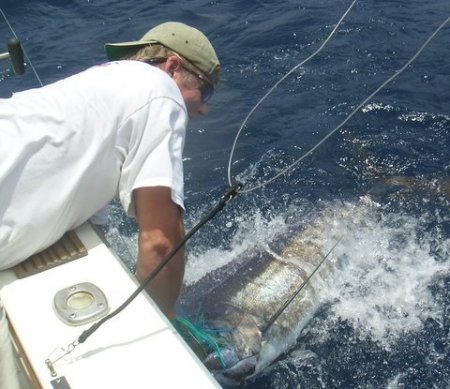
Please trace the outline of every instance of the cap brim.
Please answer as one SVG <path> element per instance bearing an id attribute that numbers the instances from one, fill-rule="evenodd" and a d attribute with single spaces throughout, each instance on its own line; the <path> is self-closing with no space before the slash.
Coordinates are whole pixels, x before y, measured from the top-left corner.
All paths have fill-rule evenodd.
<path id="1" fill-rule="evenodd" d="M 151 43 L 156 43 L 156 41 L 132 41 L 128 42 L 114 43 L 109 43 L 105 44 L 105 50 L 107 58 L 111 61 L 118 60 L 123 58 L 130 54 L 134 53 L 137 49 L 145 46 Z"/>

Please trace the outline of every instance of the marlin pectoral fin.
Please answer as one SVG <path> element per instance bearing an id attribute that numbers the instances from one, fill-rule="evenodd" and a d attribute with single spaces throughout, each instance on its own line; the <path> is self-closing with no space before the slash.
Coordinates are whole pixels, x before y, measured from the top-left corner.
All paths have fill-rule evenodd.
<path id="1" fill-rule="evenodd" d="M 240 361 L 230 368 L 225 370 L 222 374 L 228 377 L 233 378 L 244 378 L 254 373 L 256 367 L 257 357 L 254 355 L 244 359 Z"/>
<path id="2" fill-rule="evenodd" d="M 233 348 L 224 348 L 220 350 L 220 357 L 217 352 L 213 352 L 208 355 L 203 361 L 206 367 L 211 371 L 216 371 L 225 369 L 234 365 L 240 361 L 236 352 Z"/>
<path id="3" fill-rule="evenodd" d="M 229 385 L 236 385 L 241 384 L 245 382 L 246 378 L 254 373 L 256 368 L 257 356 L 253 355 L 242 360 L 232 366 L 231 368 L 220 371 L 214 374 L 215 378 L 221 383 Z"/>

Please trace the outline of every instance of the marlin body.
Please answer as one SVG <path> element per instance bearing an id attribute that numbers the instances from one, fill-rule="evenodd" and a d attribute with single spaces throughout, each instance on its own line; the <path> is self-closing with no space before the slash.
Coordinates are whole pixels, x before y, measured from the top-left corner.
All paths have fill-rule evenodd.
<path id="1" fill-rule="evenodd" d="M 259 372 L 295 344 L 296 339 L 320 306 L 320 292 L 331 282 L 339 258 L 346 257 L 345 240 L 340 241 L 346 232 L 352 235 L 370 215 L 383 203 L 404 202 L 413 197 L 435 198 L 447 204 L 450 199 L 450 182 L 446 179 L 431 182 L 403 176 L 392 176 L 380 180 L 357 204 L 333 206 L 326 210 L 305 228 L 286 234 L 262 248 L 252 248 L 226 265 L 208 274 L 194 284 L 185 287 L 181 302 L 182 311 L 194 313 L 201 312 L 205 327 L 216 329 L 220 337 L 220 352 L 214 351 L 199 356 L 219 382 L 226 384 L 239 383 Z"/>
<path id="2" fill-rule="evenodd" d="M 242 382 L 251 375 L 260 371 L 295 343 L 296 338 L 301 330 L 308 322 L 318 307 L 318 293 L 323 286 L 333 260 L 332 255 L 328 256 L 337 240 L 325 242 L 329 247 L 325 248 L 323 237 L 330 221 L 328 217 L 318 219 L 307 228 L 288 239 L 272 243 L 274 247 L 250 250 L 227 265 L 207 275 L 196 283 L 185 288 L 182 300 L 183 310 L 191 312 L 201 311 L 207 327 L 216 329 L 220 337 L 221 351 L 200 356 L 204 363 L 220 382 L 227 384 Z M 191 301 L 190 306 L 185 301 Z"/>

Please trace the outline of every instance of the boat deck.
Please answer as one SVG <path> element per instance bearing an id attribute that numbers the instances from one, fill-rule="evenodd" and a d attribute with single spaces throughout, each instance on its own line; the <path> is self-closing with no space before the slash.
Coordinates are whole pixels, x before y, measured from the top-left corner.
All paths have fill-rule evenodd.
<path id="1" fill-rule="evenodd" d="M 111 311 L 123 303 L 137 287 L 135 279 L 102 241 L 89 224 L 85 224 L 75 231 L 87 249 L 89 255 L 19 280 L 11 270 L 0 273 L 0 296 L 15 336 L 15 341 L 24 359 L 29 362 L 35 382 L 32 387 L 85 389 L 94 388 L 220 388 L 218 384 L 185 343 L 168 320 L 161 313 L 156 305 L 145 293 L 141 293 L 124 311 L 105 323 L 83 343 L 78 345 L 72 352 L 54 363 L 55 378 L 46 364 L 48 358 L 54 360 L 61 354 L 61 350 L 76 340 L 83 331 L 91 326 L 93 322 L 76 326 L 67 324 L 55 314 L 54 297 L 58 291 L 76 284 L 88 282 L 97 286 L 105 295 Z"/>

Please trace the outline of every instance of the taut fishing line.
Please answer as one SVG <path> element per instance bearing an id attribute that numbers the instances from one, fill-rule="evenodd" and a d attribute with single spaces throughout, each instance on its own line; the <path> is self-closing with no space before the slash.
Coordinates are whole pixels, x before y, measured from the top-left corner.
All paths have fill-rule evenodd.
<path id="1" fill-rule="evenodd" d="M 357 106 L 343 121 L 325 136 L 313 147 L 299 158 L 271 178 L 261 183 L 250 188 L 241 190 L 241 193 L 249 193 L 255 190 L 263 187 L 272 182 L 296 166 L 305 158 L 310 155 L 330 137 L 347 123 L 363 106 L 387 85 L 391 82 L 405 70 L 419 55 L 435 36 L 450 20 L 450 16 L 442 23 L 441 23 L 416 52 L 404 65 L 385 81 L 372 93 Z M 228 179 L 230 186 L 232 181 L 231 176 L 231 168 L 233 156 L 237 142 L 243 128 L 252 114 L 259 106 L 278 86 L 288 76 L 299 67 L 307 62 L 322 50 L 324 46 L 335 32 L 340 23 L 356 2 L 354 1 L 345 13 L 331 33 L 319 49 L 306 59 L 296 65 L 277 82 L 257 103 L 245 118 L 240 127 L 234 140 L 230 154 L 228 165 Z"/>
<path id="2" fill-rule="evenodd" d="M 270 183 L 294 167 L 311 154 L 330 137 L 341 128 L 372 98 L 388 84 L 404 71 L 419 55 L 435 36 L 450 20 L 450 16 L 442 23 L 441 23 L 416 52 L 411 59 L 406 62 L 403 66 L 384 82 L 372 93 L 365 99 L 336 127 L 320 140 L 317 144 L 295 161 L 273 177 L 260 184 L 245 190 L 241 190 L 242 193 L 249 193 Z M 310 56 L 296 65 L 277 82 L 256 104 L 243 121 L 235 138 L 230 155 L 228 166 L 228 179 L 231 186 L 231 167 L 233 155 L 237 142 L 239 136 L 243 128 L 252 114 L 267 97 L 277 88 L 280 83 L 284 80 L 298 68 L 319 53 L 334 33 L 339 25 L 355 3 L 355 0 L 341 18 L 338 23 L 323 44 Z M 287 299 L 277 311 L 270 319 L 267 324 L 262 330 L 262 333 L 266 333 L 273 324 L 293 300 L 309 282 L 312 277 L 329 256 L 342 239 L 342 235 L 335 243 L 328 253 L 324 256 L 320 262 L 313 271 L 299 287 L 291 297 Z"/>
<path id="3" fill-rule="evenodd" d="M 234 140 L 230 154 L 228 165 L 228 181 L 230 186 L 232 185 L 231 172 L 231 167 L 234 151 L 239 137 L 245 125 L 249 119 L 256 110 L 262 103 L 278 86 L 282 82 L 290 75 L 296 70 L 303 65 L 316 56 L 325 46 L 334 34 L 346 16 L 350 11 L 356 2 L 356 0 L 354 0 L 342 16 L 329 35 L 315 52 L 305 59 L 300 62 L 296 65 L 274 84 L 268 91 L 256 104 L 250 111 L 245 118 L 242 123 L 238 131 Z M 259 186 L 250 189 L 241 191 L 243 193 L 249 192 L 259 188 Z M 266 184 L 278 177 L 277 176 L 270 180 Z M 280 174 L 284 174 L 284 171 L 280 173 Z"/>

